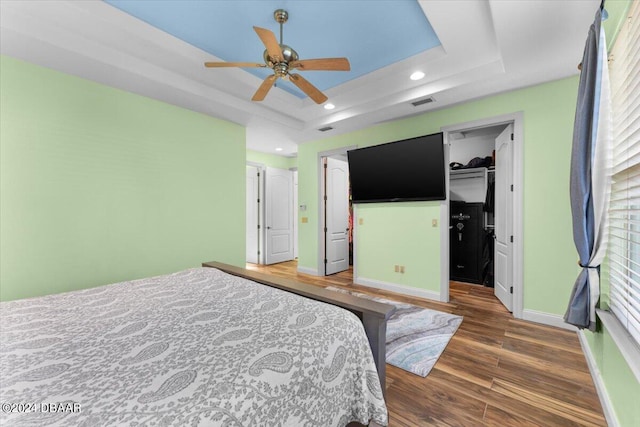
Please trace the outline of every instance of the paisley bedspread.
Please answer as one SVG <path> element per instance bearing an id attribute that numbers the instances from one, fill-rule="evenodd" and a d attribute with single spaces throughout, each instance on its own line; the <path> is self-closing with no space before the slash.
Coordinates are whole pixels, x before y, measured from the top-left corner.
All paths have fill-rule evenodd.
<path id="1" fill-rule="evenodd" d="M 344 426 L 352 420 L 367 424 L 371 419 L 382 425 L 387 425 L 387 412 L 370 349 L 362 325 L 356 316 L 346 310 L 262 285 L 210 268 L 196 268 L 168 275 L 109 285 L 91 289 L 36 298 L 0 303 L 0 425 L 71 425 L 94 426 L 106 425 L 323 426 Z"/>

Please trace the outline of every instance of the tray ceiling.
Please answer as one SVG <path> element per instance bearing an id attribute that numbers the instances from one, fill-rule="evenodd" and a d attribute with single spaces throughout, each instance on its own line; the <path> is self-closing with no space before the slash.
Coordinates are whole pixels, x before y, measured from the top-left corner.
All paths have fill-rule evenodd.
<path id="1" fill-rule="evenodd" d="M 429 0 L 359 1 L 308 0 L 304 1 L 131 1 L 0 1 L 0 53 L 240 124 L 247 127 L 247 148 L 274 153 L 276 147 L 283 148 L 280 154 L 295 155 L 299 144 L 426 112 L 469 100 L 578 74 L 586 33 L 600 2 L 596 0 L 572 1 Z M 290 20 L 284 25 L 284 42 L 299 51 L 301 58 L 348 56 L 352 64 L 352 72 L 303 72 L 304 76 L 323 90 L 336 109 L 326 110 L 288 87 L 275 87 L 262 102 L 249 101 L 263 78 L 244 69 L 205 69 L 203 61 L 258 61 L 264 49 L 251 27 L 257 25 L 279 33 L 272 14 L 277 7 L 290 10 Z M 408 77 L 415 71 L 424 71 L 426 77 L 415 82 Z M 434 102 L 412 105 L 429 96 Z M 328 127 L 333 129 L 322 133 L 318 129 Z"/>

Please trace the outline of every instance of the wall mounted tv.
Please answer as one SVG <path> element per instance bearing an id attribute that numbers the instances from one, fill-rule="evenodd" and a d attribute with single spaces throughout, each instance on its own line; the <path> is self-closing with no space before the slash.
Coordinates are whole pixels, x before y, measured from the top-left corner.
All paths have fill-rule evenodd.
<path id="1" fill-rule="evenodd" d="M 445 168 L 443 138 L 443 133 L 438 133 L 352 150 L 347 152 L 353 203 L 421 201 L 446 200 L 445 183 Z"/>

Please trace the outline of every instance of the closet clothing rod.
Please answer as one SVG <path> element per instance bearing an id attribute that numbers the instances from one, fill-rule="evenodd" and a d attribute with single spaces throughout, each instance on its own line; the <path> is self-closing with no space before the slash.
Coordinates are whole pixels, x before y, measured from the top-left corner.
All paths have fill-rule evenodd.
<path id="1" fill-rule="evenodd" d="M 454 180 L 469 179 L 475 179 L 482 178 L 484 177 L 479 175 L 471 176 L 451 176 L 450 174 L 450 180 Z"/>

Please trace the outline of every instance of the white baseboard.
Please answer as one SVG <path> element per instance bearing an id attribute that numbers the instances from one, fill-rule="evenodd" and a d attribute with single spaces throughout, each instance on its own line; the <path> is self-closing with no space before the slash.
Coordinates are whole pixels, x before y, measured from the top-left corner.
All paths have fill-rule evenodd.
<path id="1" fill-rule="evenodd" d="M 619 427 L 619 423 L 614 410 L 603 380 L 601 374 L 590 346 L 586 339 L 584 331 L 580 330 L 577 334 L 584 354 L 600 401 L 602 406 L 606 421 L 609 427 Z"/>
<path id="2" fill-rule="evenodd" d="M 578 330 L 575 326 L 565 323 L 563 317 L 559 315 L 527 309 L 524 309 L 522 319 L 525 320 L 565 329 L 573 331 L 577 331 Z"/>
<path id="3" fill-rule="evenodd" d="M 301 273 L 317 276 L 319 276 L 318 271 L 317 269 L 310 268 L 298 266 L 297 269 L 298 272 Z"/>
<path id="4" fill-rule="evenodd" d="M 404 285 L 359 277 L 354 277 L 354 283 L 360 285 L 395 292 L 401 294 L 412 296 L 440 301 L 440 296 L 439 292 L 430 291 L 406 286 Z"/>

